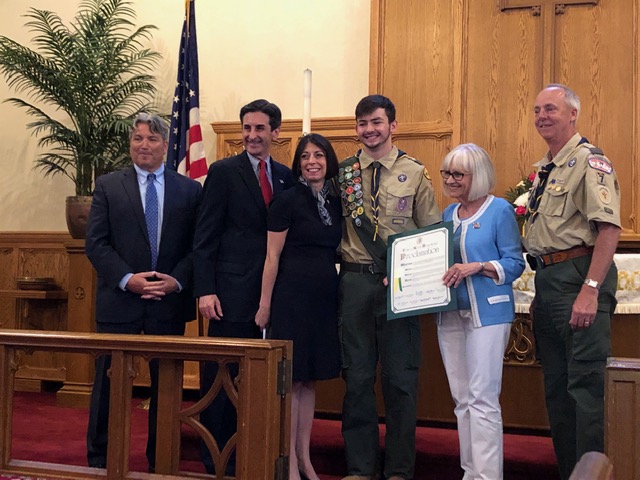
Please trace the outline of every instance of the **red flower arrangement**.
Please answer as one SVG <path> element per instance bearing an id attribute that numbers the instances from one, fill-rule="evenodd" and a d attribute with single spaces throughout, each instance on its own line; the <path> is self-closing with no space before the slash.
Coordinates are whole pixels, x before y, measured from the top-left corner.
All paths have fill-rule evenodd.
<path id="1" fill-rule="evenodd" d="M 522 229 L 523 224 L 524 224 L 527 207 L 529 200 L 529 195 L 537 172 L 532 172 L 523 177 L 519 183 L 509 189 L 505 194 L 505 199 L 511 203 L 514 208 L 515 213 L 518 224 Z"/>

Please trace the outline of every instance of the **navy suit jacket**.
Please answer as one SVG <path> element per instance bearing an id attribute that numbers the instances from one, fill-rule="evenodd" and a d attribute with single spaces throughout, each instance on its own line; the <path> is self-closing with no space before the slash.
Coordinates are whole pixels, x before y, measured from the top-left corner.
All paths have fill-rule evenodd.
<path id="1" fill-rule="evenodd" d="M 164 321 L 186 322 L 195 318 L 195 304 L 192 294 L 193 265 L 192 248 L 193 238 L 202 189 L 199 183 L 165 168 L 165 185 L 163 215 L 156 271 L 175 277 L 184 289 L 180 292 L 174 292 L 159 300 L 142 300 L 139 295 L 119 288 L 119 283 L 126 274 L 152 270 L 150 247 L 137 177 L 135 169 L 131 167 L 120 171 L 102 176 L 97 179 L 89 218 L 86 245 L 86 254 L 97 271 L 98 283 L 96 298 L 96 322 L 121 323 L 136 321 L 148 314 Z"/>
<path id="2" fill-rule="evenodd" d="M 223 313 L 222 320 L 230 322 L 254 322 L 259 302 L 263 268 L 266 255 L 267 225 L 267 207 L 264 202 L 258 180 L 247 153 L 243 152 L 239 155 L 216 161 L 210 167 L 206 181 L 196 230 L 194 248 L 194 294 L 198 297 L 214 293 L 219 297 Z M 271 170 L 274 196 L 294 184 L 289 168 L 277 162 L 271 158 Z"/>

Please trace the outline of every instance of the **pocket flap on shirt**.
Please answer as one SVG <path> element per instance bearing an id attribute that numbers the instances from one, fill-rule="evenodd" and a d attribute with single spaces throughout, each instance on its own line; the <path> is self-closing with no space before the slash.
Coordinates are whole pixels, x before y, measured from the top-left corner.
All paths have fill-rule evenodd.
<path id="1" fill-rule="evenodd" d="M 492 305 L 495 304 L 499 303 L 508 302 L 509 300 L 509 295 L 499 295 L 495 296 L 489 297 L 487 299 L 488 303 Z"/>

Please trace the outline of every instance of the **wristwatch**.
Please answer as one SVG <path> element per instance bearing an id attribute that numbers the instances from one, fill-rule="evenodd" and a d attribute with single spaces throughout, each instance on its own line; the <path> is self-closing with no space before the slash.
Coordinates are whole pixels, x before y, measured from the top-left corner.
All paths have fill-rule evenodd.
<path id="1" fill-rule="evenodd" d="M 481 272 L 485 270 L 485 262 L 479 262 L 481 268 L 480 271 Z"/>
<path id="2" fill-rule="evenodd" d="M 600 284 L 595 280 L 588 278 L 586 278 L 583 283 L 588 286 L 591 287 L 596 288 L 594 289 L 599 290 L 600 286 Z"/>

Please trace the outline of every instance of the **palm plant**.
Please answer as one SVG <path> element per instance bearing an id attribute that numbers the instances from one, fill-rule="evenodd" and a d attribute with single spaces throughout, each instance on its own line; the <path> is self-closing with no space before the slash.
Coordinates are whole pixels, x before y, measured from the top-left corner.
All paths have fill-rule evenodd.
<path id="1" fill-rule="evenodd" d="M 155 92 L 154 79 L 150 72 L 161 55 L 143 46 L 156 26 L 147 25 L 137 28 L 133 22 L 135 14 L 130 0 L 81 0 L 77 14 L 70 26 L 66 26 L 55 12 L 30 8 L 25 16 L 30 19 L 25 25 L 34 33 L 32 40 L 35 49 L 28 48 L 4 36 L 0 36 L 0 71 L 11 88 L 28 96 L 29 101 L 19 98 L 10 98 L 6 101 L 25 109 L 34 120 L 26 125 L 38 139 L 38 146 L 48 150 L 37 157 L 35 167 L 43 172 L 44 176 L 62 174 L 75 182 L 76 195 L 92 195 L 94 178 L 128 164 L 128 132 L 132 117 L 140 111 L 147 109 Z"/>

